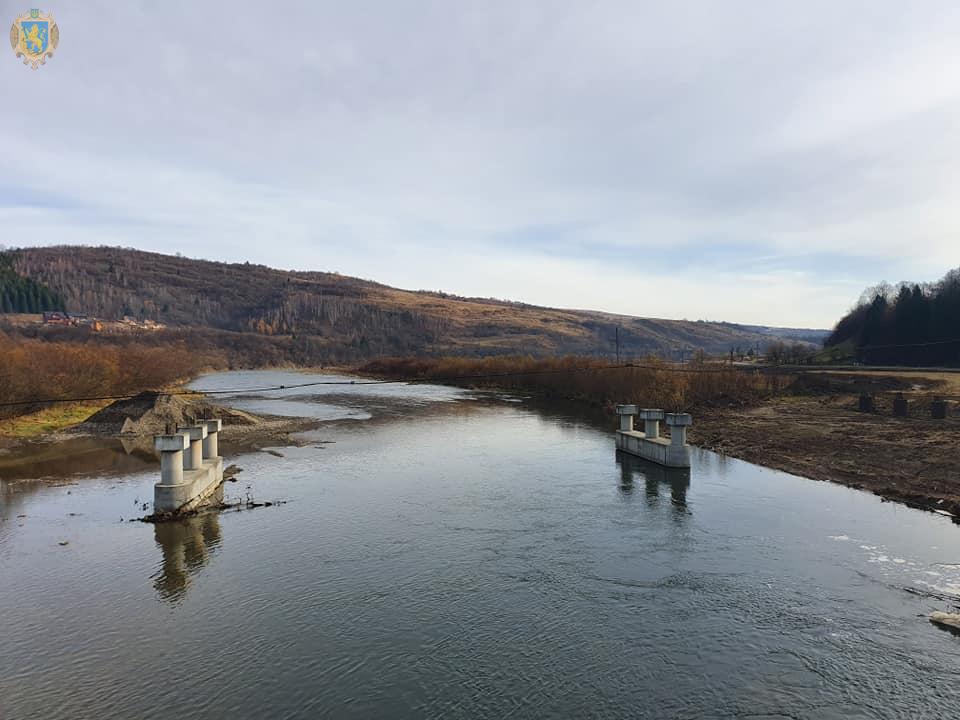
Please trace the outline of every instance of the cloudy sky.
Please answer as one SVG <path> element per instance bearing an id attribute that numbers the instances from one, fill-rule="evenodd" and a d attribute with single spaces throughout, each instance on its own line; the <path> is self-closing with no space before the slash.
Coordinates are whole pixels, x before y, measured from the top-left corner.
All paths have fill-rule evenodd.
<path id="1" fill-rule="evenodd" d="M 739 2 L 387 1 L 253 3 L 240 0 L 70 2 L 47 5 L 60 26 L 61 44 L 54 58 L 36 72 L 20 64 L 4 39 L 0 54 L 0 243 L 12 246 L 63 243 L 110 244 L 286 268 L 332 270 L 400 286 L 650 316 L 826 327 L 850 307 L 865 286 L 884 280 L 933 280 L 960 263 L 960 4 L 953 2 Z M 4 28 L 26 7 L 22 1 L 0 0 Z"/>

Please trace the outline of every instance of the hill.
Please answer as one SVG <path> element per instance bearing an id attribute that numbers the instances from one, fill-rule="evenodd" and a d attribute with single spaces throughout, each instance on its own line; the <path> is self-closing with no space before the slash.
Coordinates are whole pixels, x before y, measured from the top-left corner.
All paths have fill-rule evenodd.
<path id="1" fill-rule="evenodd" d="M 823 329 L 774 327 L 747 325 L 740 325 L 740 327 L 749 331 L 756 332 L 764 335 L 773 336 L 779 339 L 797 341 L 818 346 L 821 346 L 831 331 Z"/>
<path id="2" fill-rule="evenodd" d="M 641 318 L 591 311 L 553 309 L 492 299 L 464 298 L 442 293 L 401 290 L 370 281 L 324 272 L 281 271 L 260 265 L 221 263 L 112 247 L 59 247 L 7 250 L 7 259 L 18 275 L 46 291 L 69 311 L 109 319 L 131 316 L 139 320 L 153 320 L 174 328 L 207 328 L 287 339 L 309 338 L 327 362 L 390 355 L 449 355 L 470 356 L 516 354 L 539 356 L 570 354 L 613 357 L 617 333 L 622 357 L 657 354 L 671 359 L 700 348 L 709 353 L 725 353 L 734 348 L 764 347 L 774 340 L 794 341 L 792 333 L 777 334 L 774 328 L 752 329 L 728 323 Z"/>

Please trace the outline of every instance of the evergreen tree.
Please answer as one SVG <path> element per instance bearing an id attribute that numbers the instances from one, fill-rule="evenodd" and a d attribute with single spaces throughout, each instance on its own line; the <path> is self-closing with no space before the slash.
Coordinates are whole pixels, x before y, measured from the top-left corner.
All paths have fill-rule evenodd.
<path id="1" fill-rule="evenodd" d="M 12 252 L 0 252 L 0 312 L 9 313 L 37 313 L 50 310 L 63 310 L 63 301 L 47 287 L 19 274 L 14 267 Z"/>
<path id="2" fill-rule="evenodd" d="M 903 283 L 895 293 L 890 286 L 884 284 L 865 292 L 859 304 L 838 322 L 825 344 L 829 347 L 852 341 L 859 360 L 873 364 L 918 365 L 960 365 L 960 269 L 950 271 L 939 283 L 924 287 L 918 284 Z"/>

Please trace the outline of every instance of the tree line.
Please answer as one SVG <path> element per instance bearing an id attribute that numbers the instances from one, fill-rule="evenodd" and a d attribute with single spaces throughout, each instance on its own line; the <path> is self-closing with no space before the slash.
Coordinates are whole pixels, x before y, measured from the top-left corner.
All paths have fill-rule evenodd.
<path id="1" fill-rule="evenodd" d="M 894 286 L 885 283 L 866 290 L 857 305 L 839 321 L 825 343 L 828 348 L 846 344 L 858 361 L 869 364 L 910 365 L 936 365 L 953 366 L 960 365 L 960 267 L 947 273 L 941 280 L 931 284 L 904 283 Z"/>
<path id="2" fill-rule="evenodd" d="M 5 252 L 0 252 L 0 313 L 36 313 L 52 310 L 62 310 L 64 306 L 62 298 L 47 287 L 29 278 L 21 276 L 14 268 L 11 256 Z"/>

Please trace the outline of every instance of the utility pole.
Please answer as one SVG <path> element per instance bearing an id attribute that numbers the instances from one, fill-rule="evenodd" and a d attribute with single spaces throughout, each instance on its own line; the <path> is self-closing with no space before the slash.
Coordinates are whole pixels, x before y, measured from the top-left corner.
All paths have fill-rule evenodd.
<path id="1" fill-rule="evenodd" d="M 616 363 L 619 365 L 621 361 L 620 348 L 620 326 L 618 325 L 615 329 L 616 358 Z"/>

